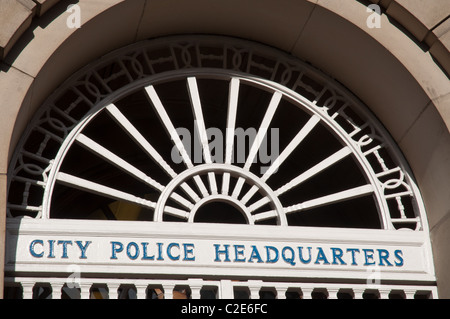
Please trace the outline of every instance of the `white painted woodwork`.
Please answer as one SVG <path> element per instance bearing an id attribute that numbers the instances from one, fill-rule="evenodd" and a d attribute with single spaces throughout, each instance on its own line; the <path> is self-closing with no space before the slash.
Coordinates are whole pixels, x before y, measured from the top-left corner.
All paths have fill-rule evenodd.
<path id="1" fill-rule="evenodd" d="M 97 105 L 76 87 L 80 82 L 69 83 L 68 87 L 92 109 L 79 122 L 69 114 L 75 103 L 62 109 L 52 105 L 38 114 L 29 129 L 45 136 L 39 150 L 33 153 L 23 147 L 14 155 L 12 168 L 34 176 L 42 168 L 39 178 L 26 177 L 10 170 L 11 181 L 23 183 L 22 202 L 7 203 L 8 209 L 37 214 L 35 218 L 7 219 L 6 285 L 21 284 L 24 299 L 33 298 L 33 287 L 45 281 L 51 284 L 54 299 L 60 297 L 61 289 L 71 275 L 70 266 L 77 265 L 83 275 L 80 279 L 81 298 L 89 298 L 93 284 L 106 284 L 111 298 L 117 298 L 120 285 L 134 285 L 139 299 L 145 298 L 147 289 L 157 286 L 163 288 L 165 299 L 172 299 L 176 285 L 190 287 L 193 298 L 199 298 L 203 286 L 215 287 L 219 298 L 232 298 L 236 289 L 248 290 L 251 298 L 258 298 L 262 288 L 276 291 L 278 299 L 286 298 L 286 291 L 299 291 L 304 299 L 312 298 L 312 293 L 320 289 L 330 298 L 337 298 L 340 290 L 350 291 L 358 300 L 368 291 L 375 292 L 382 298 L 388 298 L 391 291 L 399 291 L 409 299 L 424 291 L 437 298 L 430 241 L 425 213 L 418 189 L 399 150 L 384 129 L 368 111 L 334 82 L 311 68 L 289 58 L 266 58 L 273 66 L 251 59 L 258 50 L 251 48 L 244 50 L 227 44 L 221 48 L 223 55 L 199 54 L 198 59 L 215 59 L 223 63 L 224 70 L 181 66 L 172 46 L 169 51 L 172 55 L 151 60 L 141 48 L 131 54 L 122 54 L 128 58 L 142 53 L 149 68 L 154 71 L 153 64 L 168 62 L 175 65 L 172 70 L 133 80 L 119 54 L 113 59 L 131 83 L 115 92 L 97 70 L 91 72 L 110 96 L 95 96 L 103 105 Z M 56 183 L 116 200 L 132 203 L 154 211 L 154 222 L 55 220 L 50 218 L 53 191 Z M 372 195 L 382 222 L 382 230 L 293 227 L 288 225 L 286 215 L 357 198 Z M 62 171 L 62 164 L 73 143 L 77 143 L 143 184 L 158 191 L 159 197 L 156 202 Z M 150 111 L 154 111 L 181 156 L 186 170 L 176 173 L 168 158 L 164 158 L 113 102 L 134 89 L 147 93 Z M 112 118 L 139 148 L 172 179 L 166 186 L 89 137 L 83 130 L 103 110 Z M 288 207 L 283 206 L 280 197 L 350 156 L 360 168 L 368 184 L 304 201 Z M 249 171 L 282 101 L 293 103 L 311 116 L 303 127 L 294 128 L 297 133 L 264 174 L 256 175 Z M 197 165 L 186 150 L 166 109 L 156 92 L 159 83 L 180 79 L 186 82 L 189 100 L 205 163 Z M 273 94 L 242 168 L 233 163 L 234 135 L 239 114 L 240 87 L 247 84 Z M 228 93 L 225 141 L 224 164 L 213 163 L 207 132 L 202 96 L 196 80 L 201 78 L 228 81 Z M 277 189 L 271 189 L 269 180 L 313 132 L 319 123 L 327 128 L 342 145 L 341 149 L 303 172 L 298 172 Z M 241 211 L 248 225 L 194 224 L 196 214 L 201 207 L 213 201 L 224 201 Z M 174 244 L 172 253 L 180 252 L 179 258 L 159 260 L 127 257 L 135 246 L 126 247 L 130 242 L 139 246 L 142 258 L 144 243 L 148 243 L 149 254 L 156 254 L 155 244 Z M 392 265 L 384 265 L 378 270 L 384 284 L 369 285 L 371 256 L 364 258 L 363 253 L 368 251 L 379 253 L 379 265 L 383 253 L 389 251 Z M 286 247 L 298 253 L 300 247 L 313 249 L 317 255 L 308 263 L 295 259 L 295 266 L 285 260 Z M 59 241 L 91 242 L 87 259 L 80 258 L 76 245 L 67 245 L 68 258 L 62 257 Z M 279 253 L 277 261 L 260 261 L 254 256 L 249 262 L 251 246 L 262 252 L 273 246 Z M 230 245 L 230 261 L 215 261 L 214 245 Z M 31 205 L 28 201 L 30 186 L 44 189 L 42 203 Z M 46 158 L 43 151 L 50 141 L 61 144 L 55 158 Z M 189 45 L 201 52 L 202 47 L 193 41 L 175 47 L 190 61 Z M 43 114 L 48 114 L 47 125 L 68 130 L 63 138 L 41 125 Z M 186 242 L 195 245 L 195 261 L 182 254 L 181 249 Z M 116 260 L 111 257 L 111 242 L 119 242 L 125 245 Z M 402 198 L 412 199 L 416 215 L 407 214 Z M 61 121 L 50 118 L 53 111 L 74 125 L 69 131 Z M 392 151 L 396 166 L 390 167 L 383 154 L 384 150 Z M 388 201 L 394 201 L 400 217 L 391 217 Z M 185 222 L 164 223 L 164 215 L 175 216 Z M 238 62 L 248 57 L 247 73 L 240 72 Z M 416 229 L 409 231 L 394 230 L 410 223 L 416 223 Z M 346 252 L 344 264 L 340 262 L 333 248 Z M 41 240 L 36 249 L 43 255 L 33 256 L 31 242 Z M 299 95 L 297 87 L 315 96 L 311 100 Z M 270 74 L 268 78 L 250 73 L 252 68 Z M 402 265 L 394 265 L 394 255 L 402 252 Z M 317 81 L 317 88 L 304 81 L 309 75 Z M 264 226 L 257 223 L 276 219 L 276 226 Z M 319 249 L 324 249 L 328 263 L 318 257 Z M 361 117 L 363 123 L 354 120 L 347 108 Z M 24 158 L 30 158 L 42 166 L 21 162 Z M 176 201 L 182 208 L 168 206 L 169 199 Z M 318 104 L 325 94 L 331 95 L 326 103 Z M 342 101 L 342 106 L 333 109 L 333 102 Z M 285 85 L 273 82 L 280 75 Z M 348 249 L 358 249 L 356 255 L 348 254 Z M 370 141 L 378 141 L 369 148 L 364 148 Z M 251 202 L 257 193 L 262 199 Z M 239 256 L 238 249 L 245 249 L 245 254 Z M 90 90 L 89 80 L 84 80 L 86 88 Z M 52 241 L 55 245 L 50 252 L 48 247 Z M 295 83 L 294 87 L 286 87 L 288 82 Z M 271 208 L 260 212 L 265 204 Z M 242 193 L 244 186 L 248 186 L 248 192 Z M 222 176 L 221 186 L 216 180 Z M 343 120 L 350 130 L 341 125 Z"/>

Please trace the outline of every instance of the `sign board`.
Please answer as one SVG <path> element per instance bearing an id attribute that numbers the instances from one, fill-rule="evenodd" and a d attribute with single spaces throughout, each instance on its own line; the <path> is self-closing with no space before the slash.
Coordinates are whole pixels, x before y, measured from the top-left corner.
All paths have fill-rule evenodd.
<path id="1" fill-rule="evenodd" d="M 429 242 L 422 232 L 409 232 L 378 230 L 367 230 L 239 225 L 175 223 L 60 220 L 22 220 L 8 222 L 6 271 L 14 273 L 27 272 L 48 273 L 68 273 L 76 264 L 82 273 L 93 274 L 105 273 L 113 275 L 121 274 L 154 276 L 163 275 L 241 277 L 300 278 L 333 278 L 366 279 L 376 272 L 382 280 L 435 281 Z"/>

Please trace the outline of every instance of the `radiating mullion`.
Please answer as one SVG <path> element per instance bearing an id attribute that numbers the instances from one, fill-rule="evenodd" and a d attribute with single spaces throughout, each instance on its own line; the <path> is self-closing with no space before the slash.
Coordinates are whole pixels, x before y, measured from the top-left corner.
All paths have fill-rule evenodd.
<path id="1" fill-rule="evenodd" d="M 314 128 L 320 121 L 320 119 L 317 115 L 313 115 L 310 119 L 302 128 L 298 133 L 283 151 L 272 164 L 268 170 L 265 173 L 261 179 L 264 181 L 266 181 L 271 177 L 274 172 L 276 172 L 281 165 L 291 154 L 299 145 L 310 133 Z"/>
<path id="2" fill-rule="evenodd" d="M 273 218 L 277 217 L 278 216 L 278 212 L 275 210 L 271 210 L 269 211 L 256 214 L 253 216 L 255 224 L 257 222 L 258 222 Z"/>
<path id="3" fill-rule="evenodd" d="M 212 164 L 211 152 L 210 152 L 208 136 L 207 137 L 206 127 L 203 114 L 201 102 L 198 89 L 198 85 L 195 77 L 189 77 L 187 80 L 191 105 L 193 109 L 195 123 L 202 147 L 203 153 L 205 160 L 206 164 Z M 211 194 L 217 194 L 217 184 L 214 172 L 207 174 L 209 182 Z"/>
<path id="4" fill-rule="evenodd" d="M 86 136 L 82 134 L 79 134 L 76 139 L 79 143 L 115 166 L 145 183 L 159 191 L 162 192 L 164 188 L 164 186 L 138 169 L 107 149 Z M 194 205 L 190 202 L 181 196 L 175 193 L 171 194 L 171 196 L 173 199 L 186 208 L 192 209 Z"/>
<path id="5" fill-rule="evenodd" d="M 166 205 L 164 208 L 164 212 L 170 215 L 186 220 L 188 220 L 190 213 L 190 212 L 179 209 L 172 207 Z"/>
<path id="6" fill-rule="evenodd" d="M 184 162 L 189 169 L 193 168 L 194 166 L 191 159 L 184 146 L 176 130 L 159 97 L 153 86 L 146 87 L 146 91 L 155 109 L 167 132 L 170 136 L 181 156 Z"/>
<path id="7" fill-rule="evenodd" d="M 255 185 L 253 185 L 243 198 L 242 197 L 241 202 L 245 205 L 246 205 L 248 201 L 252 198 L 254 194 L 256 194 L 259 189 L 259 187 Z"/>
<path id="8" fill-rule="evenodd" d="M 110 104 L 106 109 L 109 113 L 116 121 L 135 142 L 153 159 L 155 163 L 159 164 L 160 166 L 170 177 L 174 178 L 178 175 L 172 168 L 154 148 L 143 136 L 134 126 L 122 113 L 114 104 Z M 200 198 L 190 186 L 185 183 L 181 185 L 182 188 L 194 202 L 198 202 Z"/>
<path id="9" fill-rule="evenodd" d="M 286 214 L 292 213 L 315 208 L 357 198 L 371 194 L 375 191 L 371 184 L 366 185 L 354 188 L 339 192 L 329 195 L 324 196 L 301 203 L 287 207 L 284 210 Z"/>
<path id="10" fill-rule="evenodd" d="M 98 195 L 104 196 L 110 198 L 117 200 L 121 200 L 142 206 L 146 208 L 150 208 L 155 209 L 156 203 L 113 188 L 109 187 L 84 179 L 65 173 L 59 172 L 56 177 L 56 180 L 63 184 Z"/>
<path id="11" fill-rule="evenodd" d="M 180 186 L 186 193 L 187 194 L 193 199 L 196 203 L 201 200 L 201 199 L 193 189 L 185 182 L 180 185 Z"/>
<path id="12" fill-rule="evenodd" d="M 266 204 L 270 202 L 269 196 L 268 198 L 267 196 L 262 198 L 253 204 L 248 208 L 250 212 L 252 212 L 258 209 Z"/>
<path id="13" fill-rule="evenodd" d="M 232 165 L 232 158 L 234 146 L 234 142 L 236 121 L 238 103 L 240 83 L 240 80 L 236 78 L 232 78 L 230 83 L 229 92 L 228 110 L 227 119 L 225 148 L 225 164 Z M 223 174 L 222 187 L 222 194 L 228 195 L 230 178 L 230 173 L 226 172 Z"/>
<path id="14" fill-rule="evenodd" d="M 179 152 L 182 158 L 188 169 L 190 169 L 194 167 L 193 163 L 186 150 L 178 134 L 159 97 L 156 91 L 153 86 L 146 87 L 146 91 L 156 111 L 166 130 L 170 136 Z M 206 188 L 203 182 L 199 176 L 195 176 L 194 180 L 203 196 L 204 197 L 208 195 Z"/>
<path id="15" fill-rule="evenodd" d="M 244 169 L 249 170 L 260 147 L 263 141 L 275 113 L 277 109 L 282 98 L 282 94 L 279 92 L 275 92 L 272 97 L 271 101 L 261 124 L 256 137 L 253 143 L 248 156 L 244 165 Z"/>
<path id="16" fill-rule="evenodd" d="M 221 193 L 224 195 L 228 195 L 230 181 L 230 177 L 231 177 L 230 173 L 226 172 L 223 175 L 222 184 L 222 188 Z"/>
<path id="17" fill-rule="evenodd" d="M 277 109 L 282 98 L 282 94 L 279 92 L 275 92 L 272 97 L 271 101 L 266 112 L 262 122 L 259 128 L 255 139 L 252 145 L 244 167 L 245 170 L 249 170 L 262 143 L 275 113 Z M 245 181 L 241 176 L 237 182 L 233 191 L 232 195 L 234 198 L 238 198 Z"/>
<path id="18" fill-rule="evenodd" d="M 310 133 L 314 128 L 320 121 L 320 119 L 317 115 L 313 115 L 310 119 L 301 129 L 288 145 L 272 164 L 266 172 L 261 179 L 265 182 L 275 173 L 282 164 L 291 154 L 298 146 Z M 242 199 L 242 202 L 245 204 L 249 201 L 258 190 L 258 188 L 254 186 L 247 193 Z"/>
<path id="19" fill-rule="evenodd" d="M 203 182 L 203 181 L 199 175 L 197 175 L 193 177 L 193 178 L 199 190 L 203 197 L 205 197 L 209 196 L 208 190 Z"/>
<path id="20" fill-rule="evenodd" d="M 313 167 L 298 176 L 275 191 L 276 195 L 279 196 L 302 183 L 307 180 L 318 174 L 329 167 L 338 162 L 347 156 L 351 154 L 351 150 L 349 147 L 345 147 L 340 150 Z"/>
<path id="21" fill-rule="evenodd" d="M 237 182 L 235 186 L 231 196 L 234 198 L 238 199 L 239 196 L 243 186 L 245 182 L 245 178 L 241 177 L 239 177 Z"/>
<path id="22" fill-rule="evenodd" d="M 140 147 L 167 173 L 170 177 L 174 178 L 178 175 L 172 168 L 164 159 L 154 148 L 131 123 L 120 111 L 114 104 L 110 104 L 106 109 L 113 117 L 117 122 Z"/>
<path id="23" fill-rule="evenodd" d="M 275 195 L 279 196 L 283 194 L 319 173 L 329 167 L 338 162 L 350 154 L 352 153 L 349 147 L 344 147 L 344 148 L 335 153 L 324 160 L 298 176 L 275 191 Z M 260 208 L 269 202 L 268 198 L 265 197 L 252 204 L 249 208 L 251 212 L 256 210 Z M 245 195 L 248 196 L 248 194 Z"/>
<path id="24" fill-rule="evenodd" d="M 76 139 L 81 145 L 90 150 L 101 157 L 108 162 L 112 164 L 122 170 L 126 172 L 155 189 L 161 192 L 165 187 L 132 165 L 104 147 L 94 141 L 83 134 L 79 134 Z"/>
<path id="25" fill-rule="evenodd" d="M 59 172 L 56 177 L 56 180 L 65 185 L 79 189 L 94 194 L 103 196 L 117 200 L 121 200 L 142 206 L 142 207 L 154 209 L 156 207 L 156 203 L 136 196 L 110 187 L 106 186 L 84 179 L 65 173 Z M 165 205 L 164 211 L 174 216 L 185 219 L 188 219 L 190 213 L 186 211 Z"/>
<path id="26" fill-rule="evenodd" d="M 329 195 L 324 196 L 284 208 L 284 213 L 287 214 L 294 213 L 323 206 L 329 205 L 353 199 L 373 194 L 374 190 L 373 186 L 370 184 L 354 188 L 339 192 Z M 278 213 L 274 210 L 269 210 L 271 211 L 262 212 L 254 215 L 254 221 L 258 222 L 276 217 Z"/>

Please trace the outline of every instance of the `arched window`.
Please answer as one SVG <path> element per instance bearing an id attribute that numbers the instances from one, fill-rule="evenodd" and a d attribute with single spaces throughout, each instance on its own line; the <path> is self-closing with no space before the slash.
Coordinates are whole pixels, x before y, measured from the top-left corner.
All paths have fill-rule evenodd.
<path id="1" fill-rule="evenodd" d="M 250 284 L 246 286 L 251 296 L 266 295 L 269 287 L 271 296 L 286 295 L 286 291 L 300 291 L 298 286 L 281 287 L 275 282 L 289 280 L 297 284 L 311 277 L 343 282 L 351 279 L 365 284 L 381 273 L 380 285 L 384 279 L 399 283 L 412 282 L 420 287 L 434 280 L 425 211 L 414 179 L 400 151 L 383 127 L 364 105 L 337 83 L 308 65 L 280 52 L 258 45 L 233 39 L 212 37 L 182 37 L 147 41 L 119 50 L 82 69 L 58 89 L 39 110 L 20 143 L 10 167 L 8 210 L 12 250 L 24 244 L 28 250 L 9 261 L 18 272 L 31 262 L 41 265 L 35 271 L 52 276 L 61 272 L 63 263 L 51 264 L 56 259 L 81 266 L 80 276 L 115 275 L 132 279 L 143 273 L 169 279 L 200 277 L 204 280 L 220 280 L 218 284 L 190 286 L 191 296 L 199 296 L 202 286 L 218 287 L 218 297 L 242 290 L 235 280 L 256 280 L 259 293 L 254 293 Z M 167 262 L 178 267 L 159 267 Z M 310 287 L 312 292 L 324 287 Z M 208 246 L 212 255 L 206 258 Z"/>

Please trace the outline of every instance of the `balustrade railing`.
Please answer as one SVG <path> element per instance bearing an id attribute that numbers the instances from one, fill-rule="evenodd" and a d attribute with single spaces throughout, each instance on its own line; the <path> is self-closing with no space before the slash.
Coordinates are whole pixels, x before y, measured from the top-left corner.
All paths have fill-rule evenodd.
<path id="1" fill-rule="evenodd" d="M 20 277 L 12 278 L 8 276 L 5 280 L 5 298 L 42 299 L 191 299 L 399 299 L 437 299 L 437 288 L 433 286 L 349 284 L 325 283 L 271 282 L 256 280 L 243 281 L 221 280 L 214 281 L 199 279 L 176 280 L 116 279 L 104 279 L 80 278 L 75 280 L 64 278 L 44 278 Z"/>

